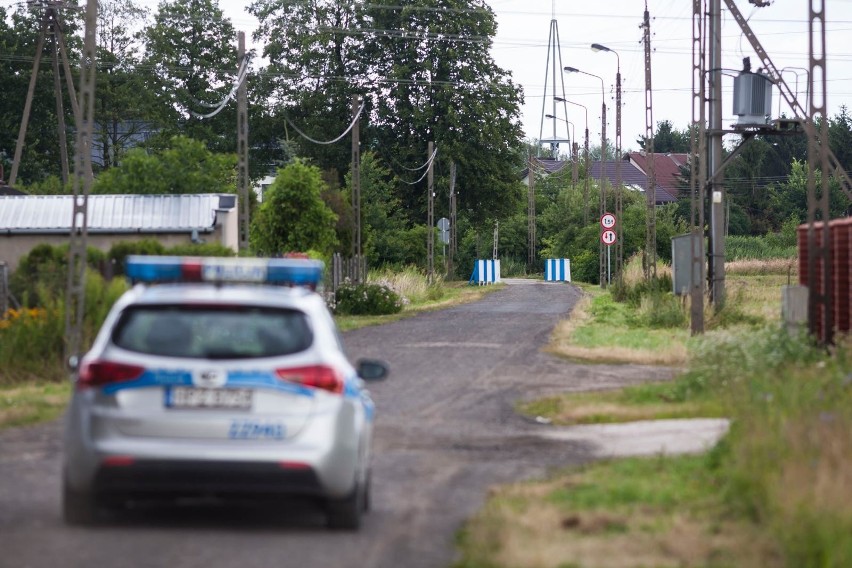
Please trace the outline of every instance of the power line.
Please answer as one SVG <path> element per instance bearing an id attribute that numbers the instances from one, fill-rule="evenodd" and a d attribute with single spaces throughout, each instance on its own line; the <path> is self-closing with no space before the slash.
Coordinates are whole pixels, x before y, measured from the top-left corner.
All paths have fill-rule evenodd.
<path id="1" fill-rule="evenodd" d="M 360 107 L 356 115 L 346 130 L 333 140 L 325 141 L 320 141 L 311 137 L 298 128 L 289 118 L 285 113 L 281 113 L 287 123 L 300 135 L 304 138 L 313 143 L 323 145 L 327 145 L 335 143 L 347 135 L 352 129 L 358 121 L 365 106 L 365 102 L 362 102 Z"/>

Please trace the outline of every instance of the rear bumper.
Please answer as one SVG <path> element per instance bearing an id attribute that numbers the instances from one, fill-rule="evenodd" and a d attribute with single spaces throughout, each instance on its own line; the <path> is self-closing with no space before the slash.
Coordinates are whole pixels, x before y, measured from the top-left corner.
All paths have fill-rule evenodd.
<path id="1" fill-rule="evenodd" d="M 268 463 L 250 463 L 183 460 L 149 460 L 145 459 L 118 466 L 101 466 L 95 476 L 93 487 L 95 493 L 104 497 L 114 496 L 127 498 L 152 496 L 179 497 L 212 496 L 231 497 L 235 496 L 256 497 L 283 496 L 323 496 L 323 490 L 315 471 L 309 467 L 297 467 Z"/>

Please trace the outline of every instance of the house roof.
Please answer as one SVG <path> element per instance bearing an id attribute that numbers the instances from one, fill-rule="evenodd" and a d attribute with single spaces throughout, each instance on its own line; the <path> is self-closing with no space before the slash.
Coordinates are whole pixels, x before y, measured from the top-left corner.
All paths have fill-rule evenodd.
<path id="1" fill-rule="evenodd" d="M 689 155 L 685 153 L 654 153 L 655 178 L 658 188 L 662 188 L 671 195 L 676 196 L 680 193 L 680 189 L 682 185 L 681 174 L 681 168 L 688 164 Z M 631 152 L 629 155 L 630 160 L 636 164 L 638 168 L 647 174 L 647 155 L 643 152 Z"/>
<path id="2" fill-rule="evenodd" d="M 560 171 L 572 163 L 569 161 L 565 161 L 549 158 L 542 158 L 534 157 L 532 160 L 537 174 L 544 175 L 551 175 Z M 521 172 L 521 179 L 525 179 L 529 174 L 529 166 Z"/>
<path id="3" fill-rule="evenodd" d="M 87 203 L 87 230 L 91 233 L 148 233 L 212 231 L 215 225 L 217 211 L 231 209 L 236 206 L 236 196 L 228 194 L 187 194 L 183 195 L 89 195 Z M 19 196 L 0 196 L 0 233 L 43 233 L 70 232 L 73 206 L 73 195 L 23 195 Z"/>
<path id="4" fill-rule="evenodd" d="M 10 186 L 6 185 L 0 180 L 0 196 L 7 195 L 25 195 L 25 193 Z"/>
<path id="5" fill-rule="evenodd" d="M 645 173 L 633 163 L 626 160 L 621 160 L 621 177 L 623 186 L 631 186 L 636 189 L 644 192 L 647 185 L 647 177 Z M 663 204 L 675 201 L 676 197 L 669 191 L 660 184 L 658 179 L 656 185 L 655 200 L 656 204 Z M 616 175 L 616 162 L 614 161 L 606 161 L 603 166 L 603 172 L 611 185 L 615 185 Z M 602 169 L 600 160 L 590 163 L 590 172 L 593 179 L 600 180 L 602 176 L 601 173 Z"/>

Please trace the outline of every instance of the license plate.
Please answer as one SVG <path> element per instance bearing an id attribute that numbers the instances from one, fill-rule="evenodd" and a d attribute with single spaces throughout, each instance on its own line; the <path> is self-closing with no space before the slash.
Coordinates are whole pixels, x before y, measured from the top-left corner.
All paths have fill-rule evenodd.
<path id="1" fill-rule="evenodd" d="M 250 409 L 252 405 L 252 389 L 204 388 L 181 387 L 173 387 L 166 390 L 166 398 L 165 403 L 168 408 L 195 409 Z"/>

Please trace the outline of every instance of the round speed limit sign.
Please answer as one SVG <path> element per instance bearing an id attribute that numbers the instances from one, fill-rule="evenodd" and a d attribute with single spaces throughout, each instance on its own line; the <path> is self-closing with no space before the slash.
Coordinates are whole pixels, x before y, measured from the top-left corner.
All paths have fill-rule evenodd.
<path id="1" fill-rule="evenodd" d="M 616 217 L 611 213 L 606 213 L 601 216 L 600 222 L 601 226 L 605 229 L 612 229 L 616 224 Z"/>
<path id="2" fill-rule="evenodd" d="M 601 239 L 602 243 L 608 246 L 614 244 L 616 240 L 616 232 L 610 229 L 605 229 L 601 234 Z"/>

